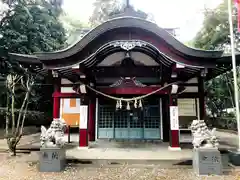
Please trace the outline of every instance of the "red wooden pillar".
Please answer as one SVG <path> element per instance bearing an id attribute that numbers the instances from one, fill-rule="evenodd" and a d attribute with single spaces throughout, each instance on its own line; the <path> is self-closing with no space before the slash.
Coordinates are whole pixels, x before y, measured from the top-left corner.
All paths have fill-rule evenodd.
<path id="1" fill-rule="evenodd" d="M 89 118 L 88 131 L 89 141 L 95 141 L 95 102 L 94 100 L 90 100 L 89 105 Z"/>
<path id="2" fill-rule="evenodd" d="M 80 111 L 80 115 L 79 132 L 79 148 L 84 148 L 88 147 L 88 119 L 89 111 L 88 109 L 89 105 L 88 100 L 87 102 L 85 98 L 81 99 Z"/>
<path id="3" fill-rule="evenodd" d="M 181 150 L 180 146 L 179 137 L 179 119 L 178 110 L 177 99 L 177 95 L 175 94 L 170 94 L 169 102 L 170 114 L 170 143 L 169 150 Z"/>
<path id="4" fill-rule="evenodd" d="M 60 118 L 60 98 L 58 97 L 53 96 L 53 119 L 57 119 Z M 60 79 L 58 78 L 57 77 L 54 81 L 54 93 L 60 93 L 60 88 L 61 90 L 60 83 Z"/>
<path id="5" fill-rule="evenodd" d="M 199 115 L 201 120 L 204 120 L 206 115 L 205 108 L 205 94 L 204 85 L 204 81 L 203 77 L 199 77 L 198 80 L 198 85 L 199 101 Z"/>

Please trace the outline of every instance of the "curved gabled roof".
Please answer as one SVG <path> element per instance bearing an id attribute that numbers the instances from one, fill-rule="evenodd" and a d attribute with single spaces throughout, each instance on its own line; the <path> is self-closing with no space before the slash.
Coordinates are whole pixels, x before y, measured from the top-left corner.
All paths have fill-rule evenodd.
<path id="1" fill-rule="evenodd" d="M 139 28 L 143 30 L 147 31 L 156 35 L 160 38 L 164 40 L 164 41 L 175 49 L 184 54 L 190 56 L 202 58 L 218 58 L 222 56 L 223 52 L 224 51 L 205 51 L 197 49 L 194 49 L 184 45 L 184 44 L 179 41 L 165 30 L 161 28 L 155 24 L 149 21 L 142 19 L 134 17 L 119 17 L 121 18 L 117 18 L 109 20 L 93 29 L 88 33 L 79 41 L 71 46 L 65 49 L 59 51 L 47 53 L 36 53 L 36 56 L 41 60 L 46 60 L 61 59 L 66 58 L 78 53 L 79 52 L 96 38 L 101 35 L 109 31 L 121 28 Z"/>

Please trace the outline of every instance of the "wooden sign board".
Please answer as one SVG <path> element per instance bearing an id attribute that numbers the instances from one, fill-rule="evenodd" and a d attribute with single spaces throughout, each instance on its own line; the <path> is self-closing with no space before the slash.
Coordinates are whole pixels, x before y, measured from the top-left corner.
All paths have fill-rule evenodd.
<path id="1" fill-rule="evenodd" d="M 196 103 L 196 99 L 192 99 L 188 98 L 190 99 L 178 99 L 179 115 L 180 116 L 197 116 L 197 107 L 198 107 Z M 197 102 L 198 104 L 198 101 Z"/>
<path id="2" fill-rule="evenodd" d="M 178 106 L 170 106 L 170 120 L 171 130 L 179 130 L 179 117 L 178 110 Z"/>

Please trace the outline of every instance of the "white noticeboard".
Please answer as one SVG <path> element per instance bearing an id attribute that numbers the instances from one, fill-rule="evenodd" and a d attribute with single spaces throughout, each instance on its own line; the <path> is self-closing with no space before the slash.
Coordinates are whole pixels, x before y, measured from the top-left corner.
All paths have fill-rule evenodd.
<path id="1" fill-rule="evenodd" d="M 180 116 L 197 116 L 197 111 L 200 111 L 197 108 L 198 100 L 198 98 L 196 102 L 196 99 L 178 99 L 179 115 Z"/>
<path id="2" fill-rule="evenodd" d="M 88 122 L 87 124 L 88 120 L 88 106 L 86 105 L 81 105 L 80 108 L 80 121 L 79 126 L 80 124 L 79 128 L 82 129 L 87 129 L 87 126 Z"/>
<path id="3" fill-rule="evenodd" d="M 171 130 L 179 130 L 179 119 L 178 110 L 178 106 L 170 106 L 170 122 Z"/>

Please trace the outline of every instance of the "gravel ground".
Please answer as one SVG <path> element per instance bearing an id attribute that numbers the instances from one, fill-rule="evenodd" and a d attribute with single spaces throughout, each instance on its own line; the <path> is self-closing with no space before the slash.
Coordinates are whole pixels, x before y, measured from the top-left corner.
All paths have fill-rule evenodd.
<path id="1" fill-rule="evenodd" d="M 37 164 L 28 159 L 29 155 L 18 155 L 18 157 L 8 157 L 7 154 L 0 154 L 0 180 L 64 180 L 131 180 L 171 180 L 203 180 L 207 179 L 212 180 L 238 180 L 240 177 L 240 172 L 236 171 L 230 171 L 225 175 L 220 177 L 218 176 L 207 176 L 198 177 L 194 175 L 192 169 L 163 169 L 159 166 L 153 165 L 123 165 L 113 165 L 109 166 L 105 165 L 100 166 L 88 165 L 70 165 L 64 172 L 58 173 L 42 173 L 38 172 L 37 168 Z"/>

